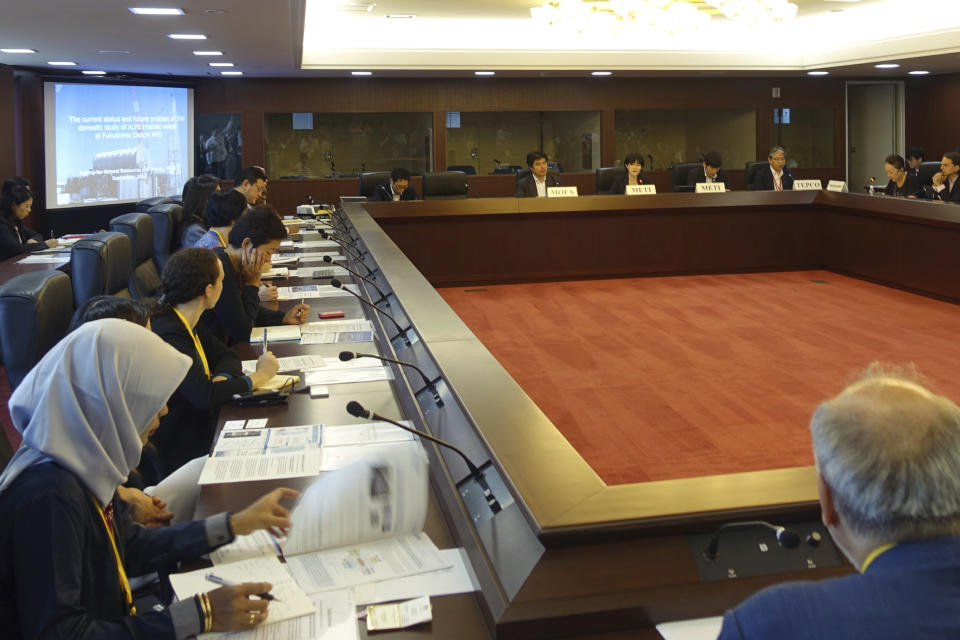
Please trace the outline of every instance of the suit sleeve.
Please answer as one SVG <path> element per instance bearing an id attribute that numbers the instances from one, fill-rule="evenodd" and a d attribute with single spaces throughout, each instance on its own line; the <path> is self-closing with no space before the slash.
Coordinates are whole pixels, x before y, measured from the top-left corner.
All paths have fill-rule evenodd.
<path id="1" fill-rule="evenodd" d="M 215 314 L 223 332 L 233 344 L 243 344 L 249 342 L 251 332 L 257 321 L 260 308 L 258 288 L 251 285 L 238 286 L 233 277 L 225 277 L 221 295 L 214 309 Z M 228 258 L 223 252 L 216 252 L 224 267 L 225 273 L 233 273 L 232 265 L 223 264 Z"/>
<path id="2" fill-rule="evenodd" d="M 528 197 L 526 190 L 527 179 L 525 178 L 517 182 L 514 196 L 518 198 L 524 197 Z"/>
<path id="3" fill-rule="evenodd" d="M 14 227 L 6 223 L 0 223 L 0 259 L 5 259 L 20 254 L 43 250 L 47 248 L 42 236 L 25 227 L 22 228 L 29 232 L 28 237 L 37 239 L 37 243 L 26 243 L 22 242 Z"/>
<path id="4" fill-rule="evenodd" d="M 744 636 L 737 619 L 733 610 L 729 610 L 724 613 L 721 630 L 717 640 L 744 640 Z"/>
<path id="5" fill-rule="evenodd" d="M 752 183 L 753 190 L 766 190 L 766 187 L 764 183 L 763 174 L 764 171 L 770 171 L 766 168 L 765 168 L 755 171 L 753 178 Z"/>

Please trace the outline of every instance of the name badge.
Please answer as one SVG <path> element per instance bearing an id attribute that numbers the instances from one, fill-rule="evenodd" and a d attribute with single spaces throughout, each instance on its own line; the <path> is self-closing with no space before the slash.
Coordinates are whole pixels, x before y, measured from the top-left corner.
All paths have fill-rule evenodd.
<path id="1" fill-rule="evenodd" d="M 829 180 L 827 187 L 827 191 L 836 192 L 841 192 L 845 193 L 849 191 L 845 181 L 835 180 Z"/>
<path id="2" fill-rule="evenodd" d="M 793 190 L 822 190 L 822 184 L 819 179 L 808 179 L 806 180 L 795 180 Z"/>
<path id="3" fill-rule="evenodd" d="M 627 185 L 626 188 L 625 195 L 645 195 L 656 194 L 656 188 L 654 184 L 642 184 L 638 185 Z"/>
<path id="4" fill-rule="evenodd" d="M 725 192 L 725 183 L 719 182 L 705 182 L 701 183 L 696 183 L 695 193 L 712 193 Z"/>
<path id="5" fill-rule="evenodd" d="M 557 187 L 547 187 L 547 197 L 578 197 L 578 191 L 576 186 L 561 186 Z"/>

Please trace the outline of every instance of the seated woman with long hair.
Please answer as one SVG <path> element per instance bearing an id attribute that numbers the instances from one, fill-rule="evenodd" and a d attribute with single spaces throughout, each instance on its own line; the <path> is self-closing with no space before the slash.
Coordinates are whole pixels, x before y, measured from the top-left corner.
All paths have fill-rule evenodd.
<path id="1" fill-rule="evenodd" d="M 193 246 L 200 248 L 215 249 L 228 247 L 227 238 L 231 229 L 237 220 L 248 208 L 246 200 L 240 192 L 232 189 L 225 191 L 216 191 L 210 195 L 204 213 L 205 225 L 207 230 L 196 242 Z"/>
<path id="2" fill-rule="evenodd" d="M 12 182 L 8 179 L 4 184 L 3 190 L 0 196 L 0 261 L 20 254 L 38 251 L 57 246 L 56 239 L 44 240 L 40 234 L 26 226 L 23 221 L 30 215 L 34 199 L 33 194 L 29 187 L 19 183 Z"/>
<path id="3" fill-rule="evenodd" d="M 157 609 L 136 612 L 127 576 L 142 575 L 200 555 L 257 529 L 290 527 L 289 513 L 279 500 L 297 496 L 295 490 L 277 489 L 241 511 L 169 527 L 147 528 L 134 525 L 123 502 L 117 498 L 116 489 L 138 463 L 144 442 L 166 412 L 166 402 L 191 366 L 191 361 L 144 328 L 117 318 L 89 322 L 64 338 L 47 353 L 12 394 L 9 404 L 14 425 L 24 438 L 20 447 L 0 477 L 0 610 L 6 638 L 63 638 L 98 640 L 118 638 L 179 639 L 204 631 L 249 629 L 267 618 L 267 601 L 249 597 L 271 589 L 268 583 L 250 583 L 222 588 Z"/>
<path id="4" fill-rule="evenodd" d="M 215 192 L 220 190 L 220 179 L 208 173 L 188 179 L 182 190 L 183 221 L 179 234 L 181 247 L 193 247 L 197 241 L 206 232 L 204 214 L 210 195 Z"/>

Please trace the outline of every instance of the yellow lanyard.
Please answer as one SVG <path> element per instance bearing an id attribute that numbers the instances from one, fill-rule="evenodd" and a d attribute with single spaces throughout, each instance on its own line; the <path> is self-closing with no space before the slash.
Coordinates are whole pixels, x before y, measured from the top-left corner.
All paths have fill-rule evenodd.
<path id="1" fill-rule="evenodd" d="M 222 247 L 225 248 L 227 247 L 227 244 L 223 237 L 218 231 L 211 229 L 212 232 L 215 233 L 218 238 L 220 242 Z"/>
<path id="2" fill-rule="evenodd" d="M 196 350 L 202 363 L 205 374 L 210 379 L 210 369 L 201 343 L 198 337 L 189 324 L 185 317 L 175 308 L 172 309 L 179 318 L 190 335 L 193 339 Z"/>
<path id="3" fill-rule="evenodd" d="M 118 549 L 113 528 L 109 525 L 103 510 L 95 498 L 91 495 L 91 499 L 95 505 L 104 527 L 110 540 L 117 567 L 120 584 L 124 593 L 124 597 L 129 613 L 136 614 L 136 609 L 133 605 L 132 592 Z"/>

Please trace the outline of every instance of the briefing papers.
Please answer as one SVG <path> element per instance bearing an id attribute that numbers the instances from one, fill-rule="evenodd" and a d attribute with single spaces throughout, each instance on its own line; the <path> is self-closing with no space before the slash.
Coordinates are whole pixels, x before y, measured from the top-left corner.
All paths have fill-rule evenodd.
<path id="1" fill-rule="evenodd" d="M 373 324 L 367 319 L 349 319 L 347 320 L 329 320 L 301 325 L 301 333 L 300 344 L 323 344 L 345 342 L 370 342 L 374 341 Z"/>
<path id="2" fill-rule="evenodd" d="M 279 301 L 298 299 L 323 298 L 345 296 L 352 297 L 350 291 L 359 296 L 359 289 L 357 285 L 353 284 L 347 284 L 343 287 L 349 291 L 330 285 L 303 285 L 277 288 Z"/>

